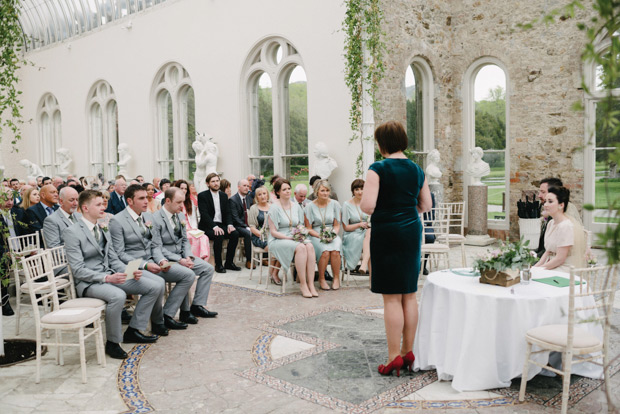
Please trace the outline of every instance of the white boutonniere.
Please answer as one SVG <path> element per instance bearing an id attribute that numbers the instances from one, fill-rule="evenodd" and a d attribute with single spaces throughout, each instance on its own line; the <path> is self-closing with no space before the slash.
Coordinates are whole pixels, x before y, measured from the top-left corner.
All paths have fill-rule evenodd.
<path id="1" fill-rule="evenodd" d="M 99 223 L 99 227 L 105 232 L 108 232 L 108 227 L 107 225 L 103 223 Z"/>
<path id="2" fill-rule="evenodd" d="M 186 222 L 184 221 L 180 221 L 180 225 L 184 227 L 186 226 Z"/>
<path id="3" fill-rule="evenodd" d="M 151 221 L 147 221 L 146 220 L 145 225 L 149 230 L 151 230 L 153 226 Z"/>

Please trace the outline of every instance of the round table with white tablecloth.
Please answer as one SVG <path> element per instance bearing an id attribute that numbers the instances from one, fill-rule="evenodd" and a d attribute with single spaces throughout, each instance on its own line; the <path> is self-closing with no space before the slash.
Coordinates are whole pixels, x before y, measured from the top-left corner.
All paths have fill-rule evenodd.
<path id="1" fill-rule="evenodd" d="M 569 287 L 556 287 L 534 281 L 527 285 L 519 284 L 507 288 L 480 283 L 472 269 L 452 269 L 432 273 L 426 279 L 422 292 L 419 321 L 414 347 L 416 369 L 436 369 L 440 380 L 452 380 L 452 387 L 458 391 L 468 391 L 483 390 L 510 386 L 512 380 L 522 374 L 526 345 L 525 334 L 528 330 L 537 326 L 567 322 Z M 602 378 L 602 368 L 592 364 L 573 365 L 572 373 L 595 378 Z M 557 275 L 568 278 L 568 274 L 546 269 L 533 268 L 533 280 Z M 603 331 L 598 324 L 581 325 L 602 339 Z M 549 353 L 541 353 L 534 357 L 544 364 L 549 357 Z M 531 364 L 529 373 L 531 378 L 542 370 Z M 581 315 L 584 319 L 590 315 Z"/>

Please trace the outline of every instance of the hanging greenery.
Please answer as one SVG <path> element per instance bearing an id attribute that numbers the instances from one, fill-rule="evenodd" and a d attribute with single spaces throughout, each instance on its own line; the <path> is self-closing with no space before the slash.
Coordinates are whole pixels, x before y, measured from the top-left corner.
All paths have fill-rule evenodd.
<path id="1" fill-rule="evenodd" d="M 17 89 L 19 81 L 17 71 L 27 62 L 22 53 L 24 37 L 19 21 L 19 0 L 0 0 L 0 46 L 0 142 L 5 135 L 5 130 L 9 130 L 12 134 L 12 143 L 14 150 L 17 142 L 21 139 L 20 127 L 23 121 L 21 112 L 23 108 L 19 99 L 22 92 Z"/>
<path id="2" fill-rule="evenodd" d="M 349 142 L 359 140 L 362 151 L 357 159 L 357 172 L 360 176 L 363 150 L 363 140 L 371 137 L 363 137 L 362 128 L 362 113 L 364 84 L 368 87 L 371 105 L 376 110 L 380 107 L 376 98 L 379 81 L 383 78 L 385 69 L 383 59 L 386 52 L 386 46 L 382 38 L 384 34 L 380 28 L 384 17 L 379 0 L 345 0 L 346 12 L 343 28 L 345 35 L 345 80 L 351 95 L 351 107 L 349 113 L 350 126 L 354 133 Z M 364 59 L 364 50 L 368 50 L 368 60 Z"/>

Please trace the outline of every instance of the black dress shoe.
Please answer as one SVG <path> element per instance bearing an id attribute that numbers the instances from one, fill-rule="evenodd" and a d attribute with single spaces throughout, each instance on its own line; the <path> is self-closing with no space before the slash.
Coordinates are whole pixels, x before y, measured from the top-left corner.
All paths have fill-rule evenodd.
<path id="1" fill-rule="evenodd" d="M 112 358 L 119 359 L 123 359 L 127 358 L 127 354 L 118 343 L 110 342 L 111 341 L 106 341 L 105 348 L 105 353 Z"/>
<path id="2" fill-rule="evenodd" d="M 6 304 L 5 302 L 2 306 L 2 315 L 5 316 L 13 316 L 14 314 L 14 312 L 7 299 Z"/>
<path id="3" fill-rule="evenodd" d="M 424 268 L 423 271 L 423 275 L 428 275 L 429 273 L 428 269 L 426 268 Z"/>
<path id="4" fill-rule="evenodd" d="M 122 324 L 129 324 L 130 320 L 131 322 L 132 315 L 129 314 L 126 309 L 123 309 L 121 315 L 121 320 Z"/>
<path id="5" fill-rule="evenodd" d="M 226 273 L 226 269 L 221 265 L 216 265 L 215 267 L 215 271 L 219 273 Z"/>
<path id="6" fill-rule="evenodd" d="M 187 328 L 187 324 L 183 322 L 179 322 L 175 320 L 171 317 L 167 315 L 164 315 L 164 323 L 166 327 L 167 328 L 171 330 L 182 330 Z"/>
<path id="7" fill-rule="evenodd" d="M 196 324 L 198 323 L 198 319 L 189 311 L 181 311 L 180 314 L 179 320 L 187 324 Z"/>
<path id="8" fill-rule="evenodd" d="M 136 328 L 128 327 L 124 334 L 123 339 L 123 343 L 154 343 L 158 340 L 156 335 L 145 335 L 140 332 Z M 153 325 L 154 333 L 159 325 Z"/>
<path id="9" fill-rule="evenodd" d="M 169 335 L 169 331 L 167 327 L 163 324 L 158 324 L 152 323 L 152 328 L 151 330 L 153 334 L 160 336 L 167 336 Z"/>
<path id="10" fill-rule="evenodd" d="M 235 271 L 240 271 L 241 269 L 241 268 L 237 266 L 233 263 L 229 263 L 225 264 L 225 269 L 227 269 Z"/>
<path id="11" fill-rule="evenodd" d="M 219 314 L 216 312 L 210 311 L 205 308 L 202 306 L 196 305 L 192 305 L 190 308 L 190 312 L 195 316 L 206 318 L 213 318 L 217 316 Z"/>

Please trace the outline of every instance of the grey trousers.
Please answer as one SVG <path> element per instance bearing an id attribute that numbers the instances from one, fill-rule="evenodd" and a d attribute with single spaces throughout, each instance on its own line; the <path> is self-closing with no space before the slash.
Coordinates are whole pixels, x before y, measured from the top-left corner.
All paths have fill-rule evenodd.
<path id="1" fill-rule="evenodd" d="M 163 310 L 162 305 L 165 286 L 164 281 L 148 272 L 143 271 L 142 277 L 138 281 L 131 279 L 122 284 L 103 283 L 90 285 L 87 290 L 85 296 L 101 299 L 107 303 L 106 308 L 105 319 L 107 340 L 116 343 L 121 343 L 123 339 L 121 317 L 121 313 L 128 294 L 136 294 L 141 296 L 137 304 L 129 326 L 142 331 L 146 330 L 150 317 L 153 323 L 163 324 Z"/>
<path id="2" fill-rule="evenodd" d="M 175 284 L 167 299 L 163 309 L 165 316 L 174 317 L 181 306 L 186 301 L 185 299 L 195 279 L 194 272 L 190 269 L 176 263 L 173 263 L 169 270 L 166 272 L 161 271 L 161 272 L 153 276 L 162 278 L 166 282 L 176 283 Z M 189 306 L 187 309 L 182 308 L 182 310 L 189 310 Z"/>
<path id="3" fill-rule="evenodd" d="M 199 258 L 193 259 L 194 267 L 191 271 L 196 274 L 199 278 L 197 282 L 196 291 L 191 305 L 206 306 L 211 285 L 214 273 L 214 267 L 210 264 Z M 184 303 L 188 302 L 187 296 Z M 189 310 L 189 306 L 188 308 L 182 310 Z"/>

